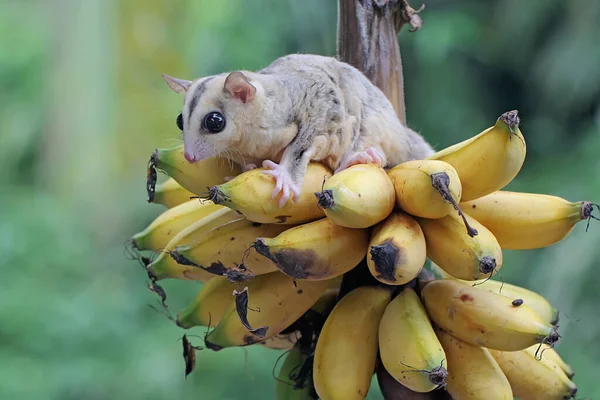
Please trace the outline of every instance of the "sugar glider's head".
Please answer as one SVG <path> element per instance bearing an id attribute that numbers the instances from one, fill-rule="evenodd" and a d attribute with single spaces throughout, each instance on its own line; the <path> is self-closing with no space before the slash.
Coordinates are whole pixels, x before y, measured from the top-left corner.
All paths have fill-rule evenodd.
<path id="1" fill-rule="evenodd" d="M 247 76 L 241 72 L 237 71 L 227 74 L 223 74 L 206 77 L 191 81 L 174 78 L 163 74 L 163 78 L 171 89 L 178 93 L 184 94 L 184 101 L 182 112 L 177 118 L 176 123 L 183 133 L 185 156 L 189 162 L 195 162 L 221 154 L 225 154 L 241 140 L 244 121 L 251 117 L 257 96 L 257 83 L 251 83 Z"/>

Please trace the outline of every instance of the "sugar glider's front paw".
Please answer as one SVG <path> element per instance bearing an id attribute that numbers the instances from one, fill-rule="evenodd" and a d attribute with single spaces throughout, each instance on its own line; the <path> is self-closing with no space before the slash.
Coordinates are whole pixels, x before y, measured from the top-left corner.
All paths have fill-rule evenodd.
<path id="1" fill-rule="evenodd" d="M 373 163 L 381 167 L 384 167 L 386 158 L 384 153 L 380 150 L 374 147 L 369 147 L 364 151 L 355 153 L 343 158 L 339 166 L 334 173 L 337 173 L 353 165 L 360 164 L 366 164 Z"/>
<path id="2" fill-rule="evenodd" d="M 275 177 L 275 187 L 270 198 L 275 198 L 280 192 L 281 194 L 278 204 L 280 208 L 284 206 L 293 194 L 294 202 L 297 202 L 300 195 L 300 188 L 294 182 L 288 170 L 281 166 L 281 165 L 269 160 L 264 160 L 262 166 L 267 169 L 263 173 Z"/>

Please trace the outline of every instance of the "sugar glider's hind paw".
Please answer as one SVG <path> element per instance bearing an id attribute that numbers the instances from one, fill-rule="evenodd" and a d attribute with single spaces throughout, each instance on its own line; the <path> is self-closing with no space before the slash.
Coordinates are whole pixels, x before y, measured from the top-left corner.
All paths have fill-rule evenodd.
<path id="1" fill-rule="evenodd" d="M 280 192 L 281 194 L 278 205 L 281 209 L 293 195 L 294 202 L 297 202 L 300 195 L 300 189 L 293 181 L 288 171 L 280 165 L 270 160 L 264 160 L 262 166 L 267 169 L 262 173 L 275 177 L 275 187 L 270 198 L 275 198 Z"/>
<path id="2" fill-rule="evenodd" d="M 373 163 L 379 166 L 379 167 L 383 167 L 385 163 L 385 157 L 384 153 L 380 150 L 374 147 L 368 147 L 365 151 L 354 153 L 343 158 L 339 166 L 334 173 L 337 173 L 353 165 L 360 164 L 368 164 Z"/>

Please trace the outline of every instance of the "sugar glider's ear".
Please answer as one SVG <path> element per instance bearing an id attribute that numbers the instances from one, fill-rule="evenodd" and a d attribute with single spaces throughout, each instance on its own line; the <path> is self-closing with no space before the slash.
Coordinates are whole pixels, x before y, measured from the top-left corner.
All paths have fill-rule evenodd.
<path id="1" fill-rule="evenodd" d="M 245 75 L 239 71 L 235 71 L 230 73 L 227 77 L 224 84 L 224 90 L 230 94 L 231 96 L 240 100 L 245 103 L 253 99 L 256 92 L 256 88 L 250 83 Z"/>
<path id="2" fill-rule="evenodd" d="M 164 79 L 170 88 L 175 92 L 181 94 L 185 93 L 188 90 L 192 83 L 192 81 L 184 80 L 176 78 L 171 77 L 165 74 L 162 74 L 163 79 Z"/>

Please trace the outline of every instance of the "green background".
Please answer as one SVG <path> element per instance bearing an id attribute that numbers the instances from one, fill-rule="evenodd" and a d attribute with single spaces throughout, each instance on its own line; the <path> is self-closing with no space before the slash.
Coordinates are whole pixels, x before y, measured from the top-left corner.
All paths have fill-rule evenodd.
<path id="1" fill-rule="evenodd" d="M 179 328 L 147 306 L 157 300 L 147 289 L 143 270 L 125 256 L 123 243 L 161 212 L 161 206 L 145 203 L 145 165 L 152 149 L 181 143 L 175 120 L 183 100 L 167 88 L 159 74 L 190 78 L 235 69 L 257 69 L 286 53 L 306 52 L 330 55 L 335 54 L 336 2 L 332 0 L 204 0 L 4 0 L 0 2 L 0 333 L 0 397 L 7 399 L 268 399 L 274 396 L 273 365 L 280 352 L 259 348 L 199 352 L 196 372 L 184 381 Z M 600 46 L 600 2 L 593 0 L 507 0 L 489 1 L 427 0 L 423 29 L 416 33 L 402 32 L 400 39 L 404 65 L 408 122 L 439 149 L 467 138 L 492 125 L 500 113 L 518 108 L 528 146 L 527 161 L 510 189 L 559 195 L 573 201 L 585 199 L 600 202 Z M 506 281 L 527 286 L 548 297 L 562 311 L 560 352 L 575 368 L 580 398 L 600 398 L 597 374 L 600 357 L 599 288 L 600 225 L 592 223 L 587 234 L 582 222 L 566 240 L 548 248 L 532 251 L 506 251 L 501 275 Z M 192 282 L 164 282 L 173 312 L 183 307 L 200 287 Z M 381 398 L 374 384 L 370 398 Z"/>

